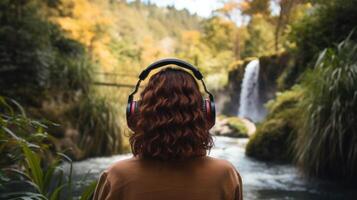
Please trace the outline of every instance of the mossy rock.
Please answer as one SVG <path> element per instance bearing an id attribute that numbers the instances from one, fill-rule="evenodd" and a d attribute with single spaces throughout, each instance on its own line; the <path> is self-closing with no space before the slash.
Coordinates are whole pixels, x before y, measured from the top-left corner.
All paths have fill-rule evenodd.
<path id="1" fill-rule="evenodd" d="M 256 133 L 252 136 L 247 145 L 246 150 L 246 154 L 257 159 L 265 161 L 290 162 L 293 160 L 292 148 L 292 144 L 295 140 L 296 136 L 295 131 L 287 122 L 281 119 L 273 119 L 265 122 L 260 126 L 258 128 Z"/>
<path id="2" fill-rule="evenodd" d="M 259 125 L 255 134 L 250 139 L 246 148 L 246 154 L 257 159 L 265 161 L 288 162 L 292 162 L 294 159 L 294 147 L 297 136 L 297 131 L 300 124 L 300 112 L 298 105 L 299 102 L 302 97 L 302 92 L 301 88 L 297 86 L 290 90 L 279 94 L 276 99 L 268 103 L 267 106 L 269 113 L 266 120 Z"/>
<path id="3" fill-rule="evenodd" d="M 228 117 L 227 119 L 228 121 L 227 126 L 232 130 L 231 137 L 248 137 L 248 131 L 244 123 L 240 118 L 236 117 Z"/>
<path id="4" fill-rule="evenodd" d="M 218 135 L 231 137 L 240 138 L 248 137 L 248 130 L 242 119 L 241 119 L 237 117 L 229 117 L 222 115 L 221 115 L 217 117 L 217 121 L 216 125 L 212 130 L 213 134 Z"/>

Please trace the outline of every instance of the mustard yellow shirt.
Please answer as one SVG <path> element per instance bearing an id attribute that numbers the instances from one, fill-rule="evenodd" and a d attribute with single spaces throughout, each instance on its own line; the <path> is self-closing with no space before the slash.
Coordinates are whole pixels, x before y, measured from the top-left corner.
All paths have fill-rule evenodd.
<path id="1" fill-rule="evenodd" d="M 225 160 L 218 159 L 207 156 L 203 156 L 181 161 L 163 161 L 148 159 L 144 159 L 133 157 L 129 159 L 119 161 L 103 172 L 100 178 L 94 194 L 94 200 L 243 200 L 242 189 L 242 180 L 240 175 L 231 163 Z"/>

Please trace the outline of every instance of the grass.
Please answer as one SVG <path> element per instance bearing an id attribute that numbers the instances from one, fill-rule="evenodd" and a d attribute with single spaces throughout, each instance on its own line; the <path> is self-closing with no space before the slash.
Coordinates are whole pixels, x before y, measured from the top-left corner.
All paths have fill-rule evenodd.
<path id="1" fill-rule="evenodd" d="M 323 51 L 320 55 L 313 70 L 309 72 L 303 82 L 306 96 L 303 101 L 301 109 L 304 121 L 299 134 L 299 138 L 296 144 L 296 152 L 298 163 L 302 170 L 309 176 L 346 181 L 356 183 L 357 173 L 357 92 L 357 44 L 348 38 L 334 48 L 330 48 Z"/>
<path id="2" fill-rule="evenodd" d="M 122 140 L 121 129 L 119 126 L 119 121 L 117 111 L 113 105 L 109 103 L 105 97 L 101 97 L 97 95 L 93 94 L 84 98 L 79 104 L 67 113 L 72 120 L 71 121 L 75 122 L 74 126 L 79 131 L 81 135 L 79 143 L 79 148 L 83 150 L 86 157 L 103 156 L 118 153 L 122 150 Z"/>

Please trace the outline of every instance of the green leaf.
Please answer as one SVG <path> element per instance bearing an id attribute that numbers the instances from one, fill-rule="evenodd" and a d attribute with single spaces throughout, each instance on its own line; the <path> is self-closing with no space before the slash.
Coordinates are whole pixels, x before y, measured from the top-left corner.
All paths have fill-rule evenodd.
<path id="1" fill-rule="evenodd" d="M 59 199 L 61 190 L 68 184 L 64 184 L 60 186 L 55 189 L 52 193 L 49 200 L 57 200 Z"/>
<path id="2" fill-rule="evenodd" d="M 320 53 L 318 58 L 315 64 L 315 68 L 319 67 L 324 59 L 325 59 L 326 52 L 329 50 L 326 49 L 324 50 Z"/>
<path id="3" fill-rule="evenodd" d="M 22 147 L 25 156 L 25 160 L 27 164 L 26 169 L 27 172 L 36 185 L 37 184 L 39 188 L 41 193 L 44 193 L 43 188 L 44 190 L 44 183 L 43 185 L 44 177 L 43 172 L 41 168 L 40 163 L 41 162 L 39 156 L 34 153 L 28 146 L 24 144 Z"/>
<path id="4" fill-rule="evenodd" d="M 18 141 L 23 141 L 23 139 L 19 137 L 9 129 L 7 127 L 3 127 L 3 125 L 1 128 L 12 137 Z"/>
<path id="5" fill-rule="evenodd" d="M 14 99 L 10 99 L 11 102 L 16 105 L 16 106 L 20 111 L 22 116 L 25 117 L 26 117 L 26 113 L 22 106 L 16 101 Z"/>
<path id="6" fill-rule="evenodd" d="M 47 169 L 45 173 L 44 180 L 44 191 L 47 191 L 49 186 L 50 186 L 52 178 L 53 178 L 54 174 L 55 171 L 58 165 L 58 161 L 56 161 L 50 165 Z"/>
<path id="7" fill-rule="evenodd" d="M 33 200 L 37 199 L 40 200 L 47 200 L 47 198 L 41 194 L 37 193 L 29 192 L 25 192 L 26 191 L 22 192 L 15 192 L 1 193 L 0 195 L 0 199 L 16 200 L 20 199 Z"/>
<path id="8" fill-rule="evenodd" d="M 83 192 L 80 198 L 80 200 L 90 200 L 90 199 L 92 196 L 96 187 L 97 183 L 97 181 L 92 181 L 94 182 L 90 183 L 91 184 L 87 186 Z"/>

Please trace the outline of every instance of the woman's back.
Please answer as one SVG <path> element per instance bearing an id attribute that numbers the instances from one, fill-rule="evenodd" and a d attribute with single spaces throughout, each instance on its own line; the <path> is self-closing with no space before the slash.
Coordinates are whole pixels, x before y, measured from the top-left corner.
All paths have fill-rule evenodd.
<path id="1" fill-rule="evenodd" d="M 103 173 L 100 179 L 94 196 L 94 200 L 98 199 L 119 200 L 123 199 L 128 200 L 201 200 L 238 200 L 242 199 L 242 183 L 240 175 L 228 161 L 217 159 L 207 156 L 203 156 L 181 161 L 163 161 L 151 159 L 142 159 L 134 157 L 130 159 L 119 161 Z"/>
<path id="2" fill-rule="evenodd" d="M 209 132 L 215 121 L 215 111 L 213 95 L 206 90 L 201 74 L 198 70 L 182 61 L 175 59 L 164 59 L 150 66 L 141 73 L 140 78 L 133 93 L 128 96 L 127 117 L 128 127 L 134 132 L 128 137 L 134 158 L 121 161 L 109 168 L 101 177 L 95 193 L 95 199 L 106 200 L 158 200 L 162 199 L 167 200 L 242 200 L 242 189 L 241 178 L 232 165 L 227 161 L 216 159 L 206 156 L 208 151 L 213 147 L 213 140 Z M 153 75 L 140 94 L 140 100 L 134 101 L 133 95 L 138 89 L 140 83 L 148 74 L 151 70 L 167 64 L 180 64 L 181 67 L 192 70 L 194 76 L 184 70 L 171 68 L 166 68 Z M 203 87 L 210 98 L 203 97 L 195 77 L 202 82 Z"/>

